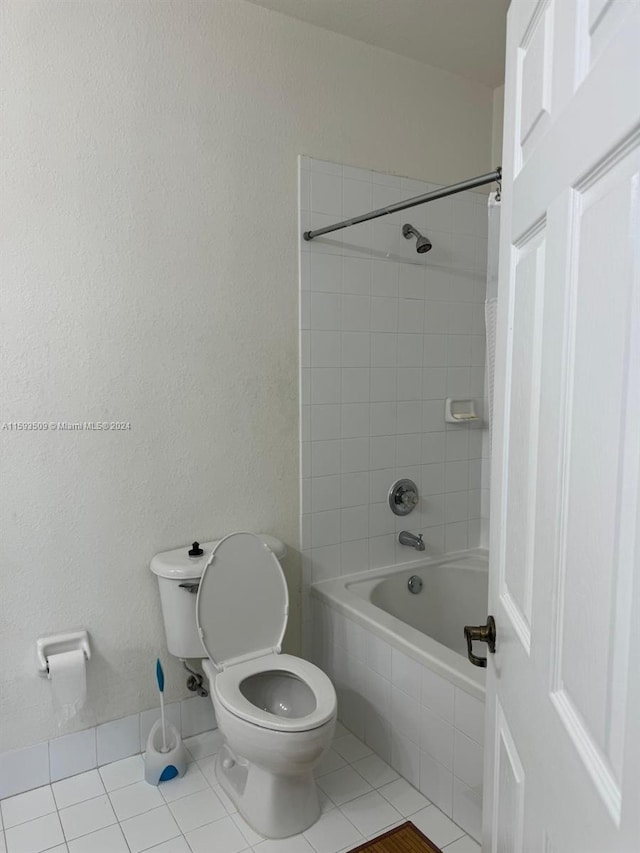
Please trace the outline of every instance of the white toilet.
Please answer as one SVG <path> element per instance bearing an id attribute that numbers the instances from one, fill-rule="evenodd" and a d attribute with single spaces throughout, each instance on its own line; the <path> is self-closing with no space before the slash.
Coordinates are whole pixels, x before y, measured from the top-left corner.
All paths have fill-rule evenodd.
<path id="1" fill-rule="evenodd" d="M 202 662 L 217 720 L 225 741 L 216 759 L 216 777 L 247 822 L 258 832 L 269 838 L 282 838 L 304 831 L 319 817 L 320 807 L 312 770 L 331 745 L 337 712 L 336 693 L 330 680 L 319 668 L 301 658 L 279 653 L 288 618 L 288 593 L 284 575 L 277 557 L 285 554 L 283 543 L 271 537 L 239 532 L 203 546 L 203 553 L 185 548 L 159 554 L 151 561 L 151 569 L 158 577 L 169 652 L 183 659 L 207 656 Z"/>

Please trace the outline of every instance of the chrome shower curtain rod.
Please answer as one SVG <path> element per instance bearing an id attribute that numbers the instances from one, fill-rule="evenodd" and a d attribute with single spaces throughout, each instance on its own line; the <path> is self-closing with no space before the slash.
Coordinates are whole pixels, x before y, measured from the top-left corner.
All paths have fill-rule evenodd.
<path id="1" fill-rule="evenodd" d="M 501 167 L 497 167 L 494 171 L 405 200 L 322 228 L 303 232 L 303 237 L 306 242 L 315 238 L 331 232 L 349 227 L 366 221 L 387 215 L 412 207 L 470 189 L 494 182 L 501 182 Z"/>

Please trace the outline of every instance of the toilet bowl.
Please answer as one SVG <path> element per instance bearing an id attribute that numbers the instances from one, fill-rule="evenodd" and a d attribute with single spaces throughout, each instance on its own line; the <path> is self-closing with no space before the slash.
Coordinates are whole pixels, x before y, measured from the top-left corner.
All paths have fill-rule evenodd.
<path id="1" fill-rule="evenodd" d="M 209 681 L 217 721 L 226 741 L 216 759 L 216 775 L 222 787 L 251 826 L 263 835 L 272 838 L 281 838 L 301 832 L 313 824 L 320 814 L 320 806 L 312 770 L 331 745 L 336 721 L 336 701 L 334 688 L 327 676 L 310 663 L 286 654 L 272 654 L 247 663 L 238 664 L 218 673 L 210 660 L 203 661 L 203 669 Z"/>
<path id="2" fill-rule="evenodd" d="M 320 816 L 320 805 L 312 771 L 331 745 L 335 726 L 337 707 L 335 690 L 329 678 L 311 662 L 280 652 L 288 614 L 288 591 L 280 563 L 263 537 L 248 533 L 235 533 L 216 543 L 201 572 L 198 584 L 184 582 L 180 589 L 197 587 L 195 618 L 199 639 L 207 656 L 202 662 L 219 728 L 225 739 L 216 760 L 215 773 L 222 787 L 248 824 L 268 838 L 282 838 L 305 831 Z M 152 563 L 152 570 L 166 580 L 166 566 L 171 566 L 170 578 L 176 583 L 182 577 L 176 569 L 176 557 Z M 166 624 L 166 605 L 174 599 L 166 592 L 162 599 Z"/>

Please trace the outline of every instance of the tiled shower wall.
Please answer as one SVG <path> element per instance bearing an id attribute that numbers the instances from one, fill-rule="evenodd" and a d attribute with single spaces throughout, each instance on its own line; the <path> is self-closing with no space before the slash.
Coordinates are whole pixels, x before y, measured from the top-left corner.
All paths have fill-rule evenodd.
<path id="1" fill-rule="evenodd" d="M 484 384 L 487 215 L 486 195 L 468 191 L 300 244 L 301 320 L 301 400 L 302 542 L 307 583 L 368 568 L 415 559 L 419 554 L 396 542 L 401 529 L 423 534 L 427 556 L 480 545 L 482 442 L 482 423 L 461 425 L 444 424 L 445 397 L 473 398 L 482 410 Z M 300 157 L 300 224 L 303 231 L 435 189 L 436 185 Z M 409 477 L 418 483 L 422 500 L 414 512 L 403 519 L 392 514 L 387 503 L 388 488 L 398 477 Z M 415 252 L 415 239 L 405 240 L 400 230 L 404 221 L 412 224 L 432 239 L 433 249 L 422 256 Z"/>

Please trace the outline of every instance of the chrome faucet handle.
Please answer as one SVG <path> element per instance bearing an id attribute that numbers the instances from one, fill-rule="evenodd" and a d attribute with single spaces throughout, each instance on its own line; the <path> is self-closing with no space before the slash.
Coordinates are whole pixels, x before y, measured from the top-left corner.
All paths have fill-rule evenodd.
<path id="1" fill-rule="evenodd" d="M 413 509 L 418 503 L 419 499 L 417 493 L 413 490 L 408 488 L 401 492 L 400 498 L 401 502 L 405 507 Z"/>
<path id="2" fill-rule="evenodd" d="M 407 515 L 415 508 L 419 501 L 418 487 L 411 479 L 403 478 L 393 483 L 388 494 L 388 499 L 389 505 L 393 513 L 399 516 L 403 516 Z"/>

